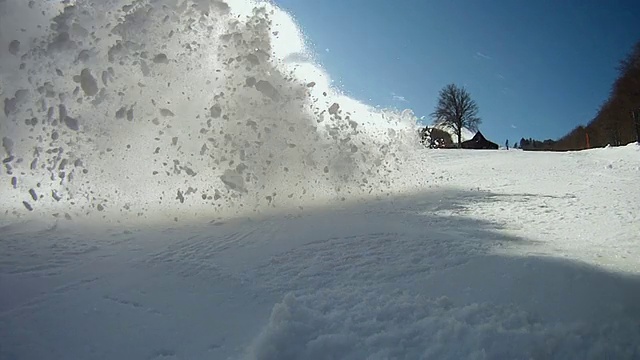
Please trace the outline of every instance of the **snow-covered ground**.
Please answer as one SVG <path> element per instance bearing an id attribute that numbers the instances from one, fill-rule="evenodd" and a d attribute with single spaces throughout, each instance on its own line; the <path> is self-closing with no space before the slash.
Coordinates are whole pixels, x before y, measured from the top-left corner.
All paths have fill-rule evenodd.
<path id="1" fill-rule="evenodd" d="M 270 3 L 241 0 L 131 0 L 51 2 L 0 0 L 0 127 L 2 166 L 0 189 L 0 359 L 550 359 L 640 359 L 640 193 L 640 147 L 636 145 L 569 153 L 500 151 L 429 150 L 419 145 L 417 119 L 411 111 L 380 110 L 349 98 L 334 88 L 328 75 L 316 65 L 293 18 Z"/>
<path id="2" fill-rule="evenodd" d="M 640 357 L 640 195 L 636 180 L 640 172 L 640 146 L 620 148 L 558 154 L 503 151 L 425 150 L 415 154 L 415 161 L 429 163 L 428 186 L 414 193 L 259 217 L 123 228 L 95 228 L 73 223 L 50 228 L 36 222 L 11 224 L 0 229 L 0 359 L 257 359 L 520 358 L 631 359 Z"/>

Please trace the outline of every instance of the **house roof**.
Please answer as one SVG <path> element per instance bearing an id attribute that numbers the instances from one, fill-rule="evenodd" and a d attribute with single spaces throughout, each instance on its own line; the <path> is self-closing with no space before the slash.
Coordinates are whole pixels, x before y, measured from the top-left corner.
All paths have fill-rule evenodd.
<path id="1" fill-rule="evenodd" d="M 470 140 L 462 142 L 463 147 L 465 146 L 474 147 L 474 148 L 481 144 L 485 144 L 497 149 L 498 145 L 486 139 L 483 134 L 479 131 L 473 136 L 474 137 Z"/>
<path id="2" fill-rule="evenodd" d="M 477 131 L 477 132 L 470 141 L 479 141 L 481 140 L 488 141 L 480 131 Z"/>

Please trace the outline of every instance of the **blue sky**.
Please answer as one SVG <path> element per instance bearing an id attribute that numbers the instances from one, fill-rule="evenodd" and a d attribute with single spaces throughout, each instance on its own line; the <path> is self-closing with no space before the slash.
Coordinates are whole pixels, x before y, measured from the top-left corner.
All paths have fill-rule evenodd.
<path id="1" fill-rule="evenodd" d="M 606 99 L 617 74 L 616 66 L 640 37 L 640 0 L 512 0 L 506 1 L 446 0 L 411 1 L 347 0 L 304 1 L 298 0 L 275 0 L 276 4 L 290 12 L 302 27 L 318 60 L 343 91 L 372 105 L 413 109 L 417 116 L 429 115 L 433 111 L 439 90 L 449 82 L 464 85 L 478 103 L 483 123 L 480 128 L 487 137 L 499 143 L 530 137 L 539 139 L 558 138 L 580 124 L 585 124 L 594 117 L 598 108 Z"/>

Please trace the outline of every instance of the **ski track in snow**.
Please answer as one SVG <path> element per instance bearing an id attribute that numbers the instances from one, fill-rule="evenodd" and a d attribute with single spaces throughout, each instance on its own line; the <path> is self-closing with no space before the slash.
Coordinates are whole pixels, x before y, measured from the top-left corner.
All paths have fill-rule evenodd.
<path id="1" fill-rule="evenodd" d="M 279 359 L 496 358 L 636 358 L 640 353 L 640 288 L 637 239 L 640 196 L 631 182 L 639 164 L 637 147 L 560 154 L 509 152 L 425 151 L 417 157 L 430 163 L 435 172 L 431 188 L 421 193 L 390 197 L 375 201 L 347 203 L 295 213 L 194 224 L 94 231 L 68 225 L 48 229 L 35 223 L 11 225 L 2 229 L 0 276 L 0 354 L 2 359 L 75 358 L 167 359 L 234 358 Z M 473 183 L 474 188 L 455 185 Z"/>

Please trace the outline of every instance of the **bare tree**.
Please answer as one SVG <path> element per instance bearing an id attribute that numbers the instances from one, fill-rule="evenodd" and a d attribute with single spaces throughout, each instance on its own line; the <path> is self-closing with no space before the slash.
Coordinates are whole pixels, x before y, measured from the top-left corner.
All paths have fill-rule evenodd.
<path id="1" fill-rule="evenodd" d="M 449 84 L 442 89 L 439 94 L 438 103 L 435 110 L 431 115 L 435 122 L 440 124 L 453 130 L 457 136 L 457 141 L 458 147 L 461 147 L 461 137 L 462 129 L 466 127 L 471 130 L 477 130 L 481 120 L 478 116 L 478 107 L 476 103 L 471 97 L 464 87 L 458 87 L 454 84 Z"/>

